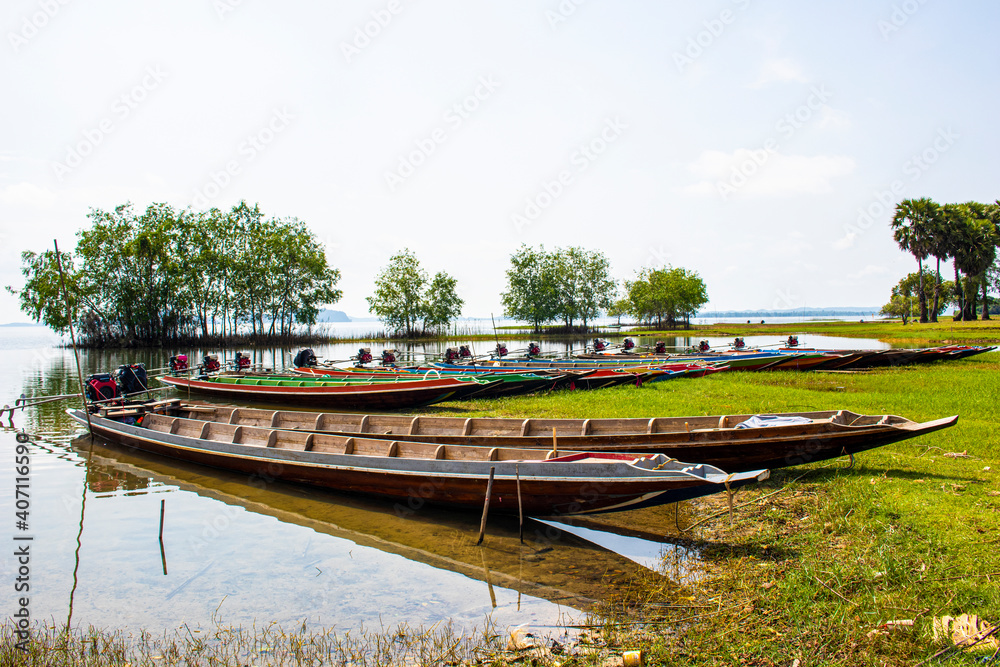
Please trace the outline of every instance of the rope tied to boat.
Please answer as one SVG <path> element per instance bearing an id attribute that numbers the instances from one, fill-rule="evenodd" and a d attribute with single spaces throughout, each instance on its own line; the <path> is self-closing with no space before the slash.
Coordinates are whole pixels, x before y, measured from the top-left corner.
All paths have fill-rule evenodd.
<path id="1" fill-rule="evenodd" d="M 663 469 L 669 463 L 678 461 L 678 459 L 670 457 L 667 457 L 663 462 L 651 470 L 656 471 Z"/>

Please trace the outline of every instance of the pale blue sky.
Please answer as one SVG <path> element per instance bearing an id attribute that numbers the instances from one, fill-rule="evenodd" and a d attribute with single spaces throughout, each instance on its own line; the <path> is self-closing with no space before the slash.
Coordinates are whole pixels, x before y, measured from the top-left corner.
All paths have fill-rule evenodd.
<path id="1" fill-rule="evenodd" d="M 72 245 L 90 207 L 111 208 L 122 202 L 229 207 L 241 199 L 258 202 L 269 215 L 300 217 L 327 243 L 329 260 L 343 272 L 341 310 L 363 317 L 374 276 L 394 252 L 409 246 L 430 273 L 444 269 L 456 277 L 469 317 L 497 313 L 509 256 L 520 244 L 580 245 L 607 253 L 617 279 L 665 262 L 698 271 L 707 283 L 712 309 L 880 305 L 915 261 L 897 249 L 888 230 L 891 206 L 904 197 L 930 196 L 940 202 L 997 199 L 999 4 L 985 1 L 895 0 L 812 2 L 729 0 L 695 3 L 588 0 L 477 2 L 272 3 L 261 0 L 185 0 L 155 4 L 115 1 L 8 0 L 0 11 L 0 63 L 5 102 L 0 108 L 0 285 L 20 284 L 19 251 Z M 24 321 L 12 296 L 0 294 L 0 322 Z"/>

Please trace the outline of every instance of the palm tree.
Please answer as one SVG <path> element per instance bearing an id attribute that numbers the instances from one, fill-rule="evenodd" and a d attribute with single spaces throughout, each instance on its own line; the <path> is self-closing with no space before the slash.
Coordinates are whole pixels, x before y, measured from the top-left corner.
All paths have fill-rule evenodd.
<path id="1" fill-rule="evenodd" d="M 920 277 L 919 291 L 920 323 L 928 323 L 927 302 L 923 287 L 923 260 L 928 258 L 931 230 L 940 208 L 935 202 L 928 198 L 904 200 L 898 204 L 891 223 L 895 240 L 901 249 L 912 254 L 918 260 L 918 273 Z"/>
<path id="2" fill-rule="evenodd" d="M 929 255 L 934 257 L 936 262 L 933 306 L 930 310 L 930 322 L 937 322 L 941 304 L 941 287 L 942 283 L 940 271 L 941 260 L 946 260 L 949 256 L 949 241 L 945 208 L 931 201 L 932 214 L 928 226 L 928 239 L 927 248 Z"/>
<path id="3" fill-rule="evenodd" d="M 955 264 L 967 277 L 966 294 L 966 307 L 963 311 L 963 319 L 971 320 L 975 319 L 975 307 L 976 292 L 982 289 L 983 307 L 982 319 L 986 320 L 990 319 L 989 315 L 987 271 L 996 259 L 997 243 L 1000 238 L 996 225 L 990 218 L 988 208 L 983 204 L 976 202 L 969 202 L 963 205 L 970 212 L 962 231 L 962 242 L 956 247 Z"/>

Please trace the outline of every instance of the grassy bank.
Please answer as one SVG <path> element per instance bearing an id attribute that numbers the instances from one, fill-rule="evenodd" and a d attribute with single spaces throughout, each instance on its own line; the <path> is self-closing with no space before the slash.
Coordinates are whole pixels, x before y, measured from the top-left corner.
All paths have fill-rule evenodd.
<path id="1" fill-rule="evenodd" d="M 700 571 L 678 586 L 651 573 L 616 587 L 587 637 L 594 650 L 509 651 L 503 628 L 461 638 L 449 632 L 391 631 L 354 636 L 355 645 L 331 631 L 284 633 L 275 630 L 216 632 L 208 642 L 188 636 L 153 640 L 98 631 L 65 639 L 53 630 L 35 637 L 35 662 L 16 662 L 9 633 L 0 638 L 1 664 L 78 665 L 256 664 L 313 665 L 325 646 L 327 664 L 482 664 L 611 665 L 624 649 L 644 649 L 647 664 L 666 665 L 836 665 L 915 665 L 949 645 L 933 639 L 933 618 L 971 613 L 1000 625 L 1000 480 L 1000 440 L 995 401 L 1000 394 L 1000 352 L 962 360 L 852 374 L 796 373 L 723 373 L 699 379 L 680 379 L 646 386 L 445 404 L 429 411 L 457 416 L 633 417 L 841 409 L 929 420 L 957 413 L 961 420 L 954 428 L 859 455 L 852 468 L 845 459 L 774 471 L 771 480 L 737 494 L 731 524 L 723 496 L 683 505 L 675 528 L 672 508 L 658 508 L 590 518 L 591 525 L 613 525 L 677 539 L 700 553 Z M 962 653 L 929 664 L 971 665 L 994 652 Z M 105 646 L 118 662 L 97 658 L 95 646 Z"/>
<path id="2" fill-rule="evenodd" d="M 985 321 L 955 322 L 949 316 L 936 323 L 919 324 L 910 322 L 904 326 L 900 320 L 886 321 L 872 321 L 868 320 L 853 322 L 833 321 L 761 324 L 725 323 L 692 327 L 691 329 L 666 332 L 624 332 L 639 335 L 697 335 L 724 337 L 737 336 L 774 336 L 776 343 L 790 334 L 805 333 L 844 337 L 873 338 L 892 343 L 903 343 L 919 346 L 949 344 L 1000 344 L 1000 318 Z"/>
<path id="3" fill-rule="evenodd" d="M 958 413 L 960 424 L 950 429 L 860 455 L 852 469 L 845 460 L 776 471 L 767 483 L 737 496 L 739 507 L 730 526 L 725 514 L 679 534 L 702 552 L 705 566 L 704 576 L 677 601 L 656 577 L 637 583 L 607 603 L 608 620 L 624 623 L 657 621 L 618 643 L 643 643 L 658 664 L 729 664 L 786 665 L 799 658 L 802 665 L 915 664 L 941 648 L 932 641 L 932 618 L 970 613 L 1000 625 L 1000 538 L 1000 442 L 995 399 L 1000 393 L 1000 352 L 965 360 L 855 374 L 794 373 L 724 373 L 705 378 L 610 390 L 478 403 L 467 414 L 579 416 L 650 416 L 844 409 L 867 413 L 892 413 L 923 421 Z M 647 510 L 593 519 L 630 527 L 662 523 Z M 726 504 L 717 496 L 688 511 L 679 523 L 683 530 Z M 893 620 L 913 620 L 913 625 L 879 630 Z M 967 656 L 948 664 L 974 664 Z"/>

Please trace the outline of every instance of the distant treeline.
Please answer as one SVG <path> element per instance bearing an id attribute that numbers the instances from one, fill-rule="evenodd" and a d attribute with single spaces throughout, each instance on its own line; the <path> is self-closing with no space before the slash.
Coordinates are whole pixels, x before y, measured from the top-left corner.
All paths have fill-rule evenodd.
<path id="1" fill-rule="evenodd" d="M 93 208 L 88 215 L 92 227 L 78 232 L 78 244 L 73 252 L 60 251 L 69 301 L 82 345 L 159 345 L 220 336 L 260 341 L 293 340 L 300 337 L 293 324 L 313 325 L 321 307 L 340 299 L 339 271 L 327 265 L 324 249 L 301 220 L 265 218 L 258 207 L 241 202 L 226 213 L 215 208 L 206 212 L 178 211 L 166 204 L 153 204 L 140 214 L 128 202 L 109 212 Z M 22 310 L 61 334 L 68 330 L 67 301 L 63 298 L 55 250 L 22 252 L 23 289 L 6 288 L 18 297 Z"/>

